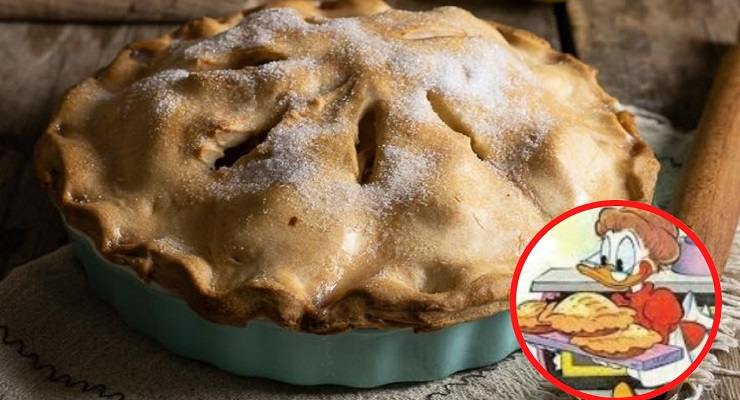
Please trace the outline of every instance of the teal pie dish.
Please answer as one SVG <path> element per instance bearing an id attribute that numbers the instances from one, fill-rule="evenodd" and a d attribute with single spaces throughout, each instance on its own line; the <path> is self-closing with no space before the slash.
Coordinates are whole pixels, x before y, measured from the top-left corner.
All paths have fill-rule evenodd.
<path id="1" fill-rule="evenodd" d="M 100 298 L 113 307 L 131 328 L 154 339 L 170 351 L 184 357 L 202 361 L 237 375 L 268 378 L 293 384 L 306 385 L 332 384 L 353 387 L 374 387 L 396 382 L 414 382 L 440 379 L 458 371 L 485 366 L 500 361 L 519 348 L 512 329 L 509 311 L 501 312 L 483 319 L 459 324 L 429 332 L 415 332 L 411 329 L 357 329 L 335 334 L 323 335 L 291 331 L 268 321 L 251 321 L 243 328 L 212 323 L 191 310 L 183 299 L 140 279 L 126 267 L 109 262 L 94 247 L 91 240 L 78 231 L 68 228 L 91 287 Z"/>

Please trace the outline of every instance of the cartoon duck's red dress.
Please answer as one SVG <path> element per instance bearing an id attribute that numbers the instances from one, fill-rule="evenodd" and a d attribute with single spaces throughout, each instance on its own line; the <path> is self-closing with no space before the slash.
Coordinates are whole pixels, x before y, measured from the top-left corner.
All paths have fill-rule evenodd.
<path id="1" fill-rule="evenodd" d="M 699 323 L 688 321 L 682 321 L 683 315 L 682 308 L 673 292 L 664 288 L 656 289 L 652 283 L 645 283 L 638 292 L 618 293 L 612 295 L 612 300 L 615 304 L 632 308 L 636 311 L 635 322 L 643 327 L 654 330 L 662 336 L 664 345 L 668 343 L 668 337 L 677 327 L 681 328 L 685 343 L 688 350 L 694 350 L 701 342 L 706 333 L 706 328 Z"/>

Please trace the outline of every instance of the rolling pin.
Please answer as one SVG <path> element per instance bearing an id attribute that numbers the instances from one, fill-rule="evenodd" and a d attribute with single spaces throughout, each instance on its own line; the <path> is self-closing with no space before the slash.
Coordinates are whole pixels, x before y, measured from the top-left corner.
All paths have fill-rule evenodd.
<path id="1" fill-rule="evenodd" d="M 721 62 L 700 121 L 693 146 L 691 150 L 680 181 L 677 193 L 672 202 L 670 211 L 694 230 L 706 246 L 720 274 L 724 270 L 731 248 L 740 213 L 740 45 L 735 45 L 728 50 Z"/>

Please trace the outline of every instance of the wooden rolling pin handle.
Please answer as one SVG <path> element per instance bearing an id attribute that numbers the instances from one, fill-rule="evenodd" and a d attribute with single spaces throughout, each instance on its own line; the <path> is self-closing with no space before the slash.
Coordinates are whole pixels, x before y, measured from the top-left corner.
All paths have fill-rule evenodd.
<path id="1" fill-rule="evenodd" d="M 723 271 L 728 258 L 740 214 L 740 46 L 734 46 L 724 56 L 716 76 L 696 134 L 696 138 L 684 169 L 676 196 L 673 200 L 671 211 L 694 230 L 707 247 L 719 272 Z"/>

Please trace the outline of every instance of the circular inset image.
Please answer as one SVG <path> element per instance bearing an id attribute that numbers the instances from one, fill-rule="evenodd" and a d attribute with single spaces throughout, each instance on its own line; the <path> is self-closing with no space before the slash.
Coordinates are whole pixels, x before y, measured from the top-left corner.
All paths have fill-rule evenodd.
<path id="1" fill-rule="evenodd" d="M 576 208 L 556 218 L 543 228 L 528 245 L 518 263 L 512 283 L 511 312 L 516 335 L 526 356 L 542 375 L 563 391 L 582 399 L 624 398 L 635 399 L 651 399 L 673 389 L 696 369 L 709 350 L 718 330 L 721 310 L 721 293 L 718 274 L 705 247 L 688 226 L 664 211 L 639 202 L 615 200 L 591 203 Z"/>

